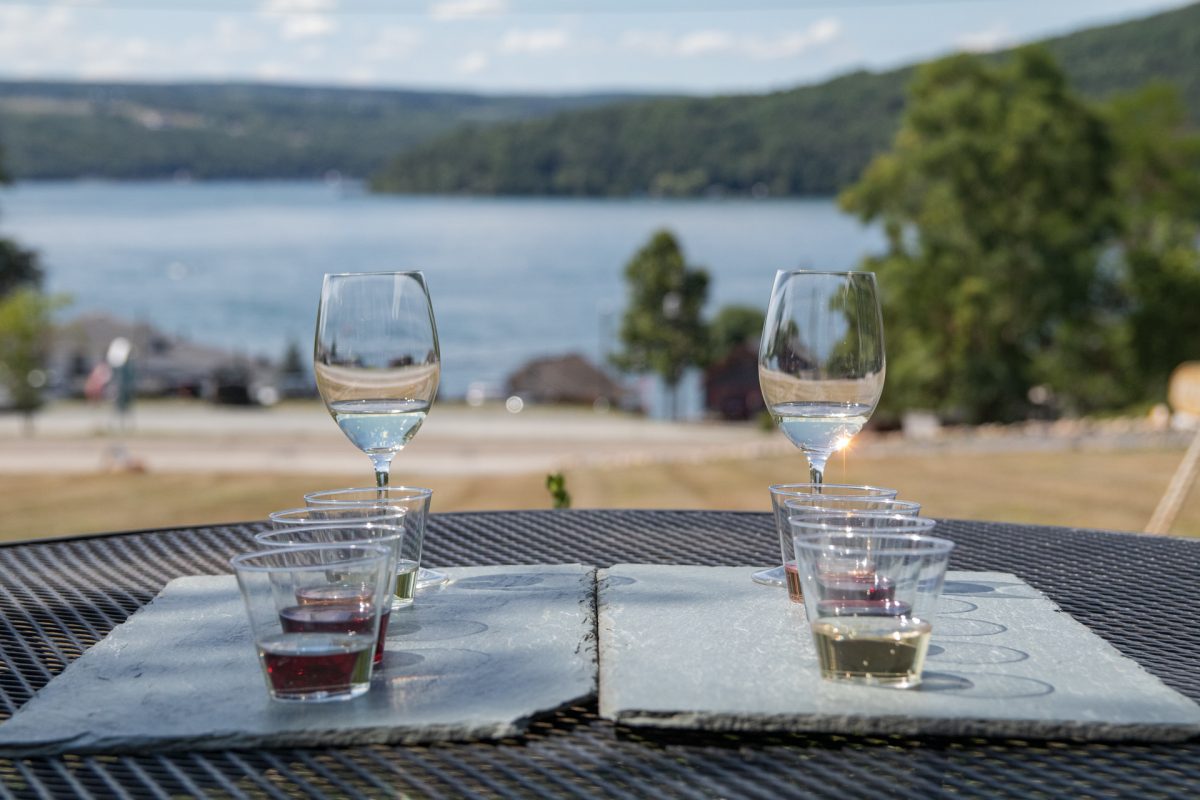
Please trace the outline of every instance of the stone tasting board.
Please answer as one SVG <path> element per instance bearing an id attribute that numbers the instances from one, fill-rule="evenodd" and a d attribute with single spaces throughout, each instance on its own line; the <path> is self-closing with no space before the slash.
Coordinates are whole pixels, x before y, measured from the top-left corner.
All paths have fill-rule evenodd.
<path id="1" fill-rule="evenodd" d="M 331 745 L 500 738 L 521 733 L 534 716 L 595 695 L 594 568 L 580 565 L 449 568 L 450 585 L 418 594 L 414 607 L 392 612 L 383 664 L 376 666 L 371 691 L 354 700 L 314 704 L 279 703 L 269 699 L 236 580 L 232 575 L 182 578 L 172 581 L 153 601 L 72 663 L 0 728 L 0 755 L 11 756 L 90 752 L 117 752 Z"/>
<path id="2" fill-rule="evenodd" d="M 1101 740 L 1176 741 L 1200 734 L 1200 706 L 1160 682 L 1013 574 L 986 572 L 950 572 L 936 618 L 921 689 L 908 690 L 841 684 L 821 679 L 803 607 L 789 602 L 783 590 L 751 582 L 752 567 L 618 565 L 599 572 L 600 714 L 623 725 L 729 731 L 801 731 L 858 734 L 913 734 Z"/>

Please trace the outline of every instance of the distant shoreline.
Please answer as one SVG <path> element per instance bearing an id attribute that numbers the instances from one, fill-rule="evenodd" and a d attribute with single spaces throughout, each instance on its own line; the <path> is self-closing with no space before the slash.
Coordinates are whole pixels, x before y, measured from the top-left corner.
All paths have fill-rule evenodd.
<path id="1" fill-rule="evenodd" d="M 81 176 L 73 178 L 20 178 L 0 187 L 0 200 L 23 187 L 89 186 L 106 187 L 235 187 L 239 186 L 268 187 L 273 185 L 302 187 L 327 186 L 332 190 L 341 189 L 348 195 L 398 199 L 527 202 L 549 202 L 567 204 L 610 204 L 639 203 L 673 205 L 703 204 L 710 205 L 739 203 L 752 204 L 826 203 L 836 200 L 836 195 L 795 195 L 760 197 L 733 194 L 710 196 L 659 196 L 643 194 L 633 194 L 626 196 L 583 196 L 523 194 L 423 193 L 374 192 L 367 188 L 367 179 L 347 177 L 334 182 L 317 178 L 266 177 L 262 178 L 190 178 L 183 180 L 169 177 L 115 178 Z"/>

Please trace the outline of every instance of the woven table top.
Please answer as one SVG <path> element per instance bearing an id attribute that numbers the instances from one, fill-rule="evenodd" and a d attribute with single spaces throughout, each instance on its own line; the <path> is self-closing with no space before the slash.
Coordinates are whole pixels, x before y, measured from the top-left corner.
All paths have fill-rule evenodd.
<path id="1" fill-rule="evenodd" d="M 597 718 L 595 700 L 536 720 L 527 735 L 502 742 L 133 756 L 99 756 L 0 760 L 0 795 L 12 797 L 591 797 L 923 797 L 950 796 L 1194 798 L 1200 796 L 1200 741 L 1171 745 L 1105 744 L 1002 740 L 804 735 L 729 735 L 634 732 Z M 1099 531 L 947 520 L 936 531 L 958 542 L 951 569 L 1013 571 L 1171 687 L 1200 702 L 1200 626 L 1195 609 L 1200 587 L 1200 542 Z M 81 653 L 152 598 L 172 577 L 225 573 L 228 556 L 251 548 L 250 525 L 233 525 L 117 534 L 0 548 L 0 715 L 4 720 Z M 583 562 L 602 567 L 618 563 L 729 564 L 731 560 L 766 565 L 779 557 L 771 515 L 737 512 L 578 510 L 437 514 L 430 518 L 423 560 L 429 566 Z"/>

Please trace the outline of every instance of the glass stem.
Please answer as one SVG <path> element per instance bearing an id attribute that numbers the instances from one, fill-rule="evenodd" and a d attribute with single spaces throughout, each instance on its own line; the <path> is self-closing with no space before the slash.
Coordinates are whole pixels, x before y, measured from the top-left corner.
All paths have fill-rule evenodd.
<path id="1" fill-rule="evenodd" d="M 392 458 L 392 454 L 370 455 L 373 462 L 376 479 L 376 486 L 381 488 L 389 485 L 389 479 L 390 465 Z"/>
<path id="2" fill-rule="evenodd" d="M 820 453 L 810 452 L 806 454 L 809 462 L 810 472 L 810 482 L 819 486 L 824 482 L 823 476 L 826 464 L 830 453 Z"/>

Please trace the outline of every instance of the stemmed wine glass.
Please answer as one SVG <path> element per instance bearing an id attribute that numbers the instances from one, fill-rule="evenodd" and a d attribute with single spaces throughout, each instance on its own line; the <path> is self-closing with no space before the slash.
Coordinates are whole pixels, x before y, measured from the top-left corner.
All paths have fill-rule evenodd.
<path id="1" fill-rule="evenodd" d="M 800 270 L 777 272 L 759 347 L 759 381 L 768 411 L 790 441 L 804 452 L 809 462 L 811 484 L 822 484 L 826 462 L 832 453 L 845 448 L 866 423 L 881 397 L 885 376 L 885 360 L 882 319 L 874 274 L 865 272 L 817 272 Z M 782 586 L 785 569 L 781 566 L 755 573 L 754 581 Z"/>
<path id="2" fill-rule="evenodd" d="M 318 390 L 331 415 L 351 442 L 372 459 L 377 487 L 387 487 L 392 459 L 418 432 L 436 395 L 440 377 L 440 352 L 435 320 L 424 275 L 419 271 L 397 272 L 326 274 L 317 315 L 314 351 L 314 368 Z M 418 580 L 419 586 L 445 579 L 445 575 L 421 568 Z"/>

